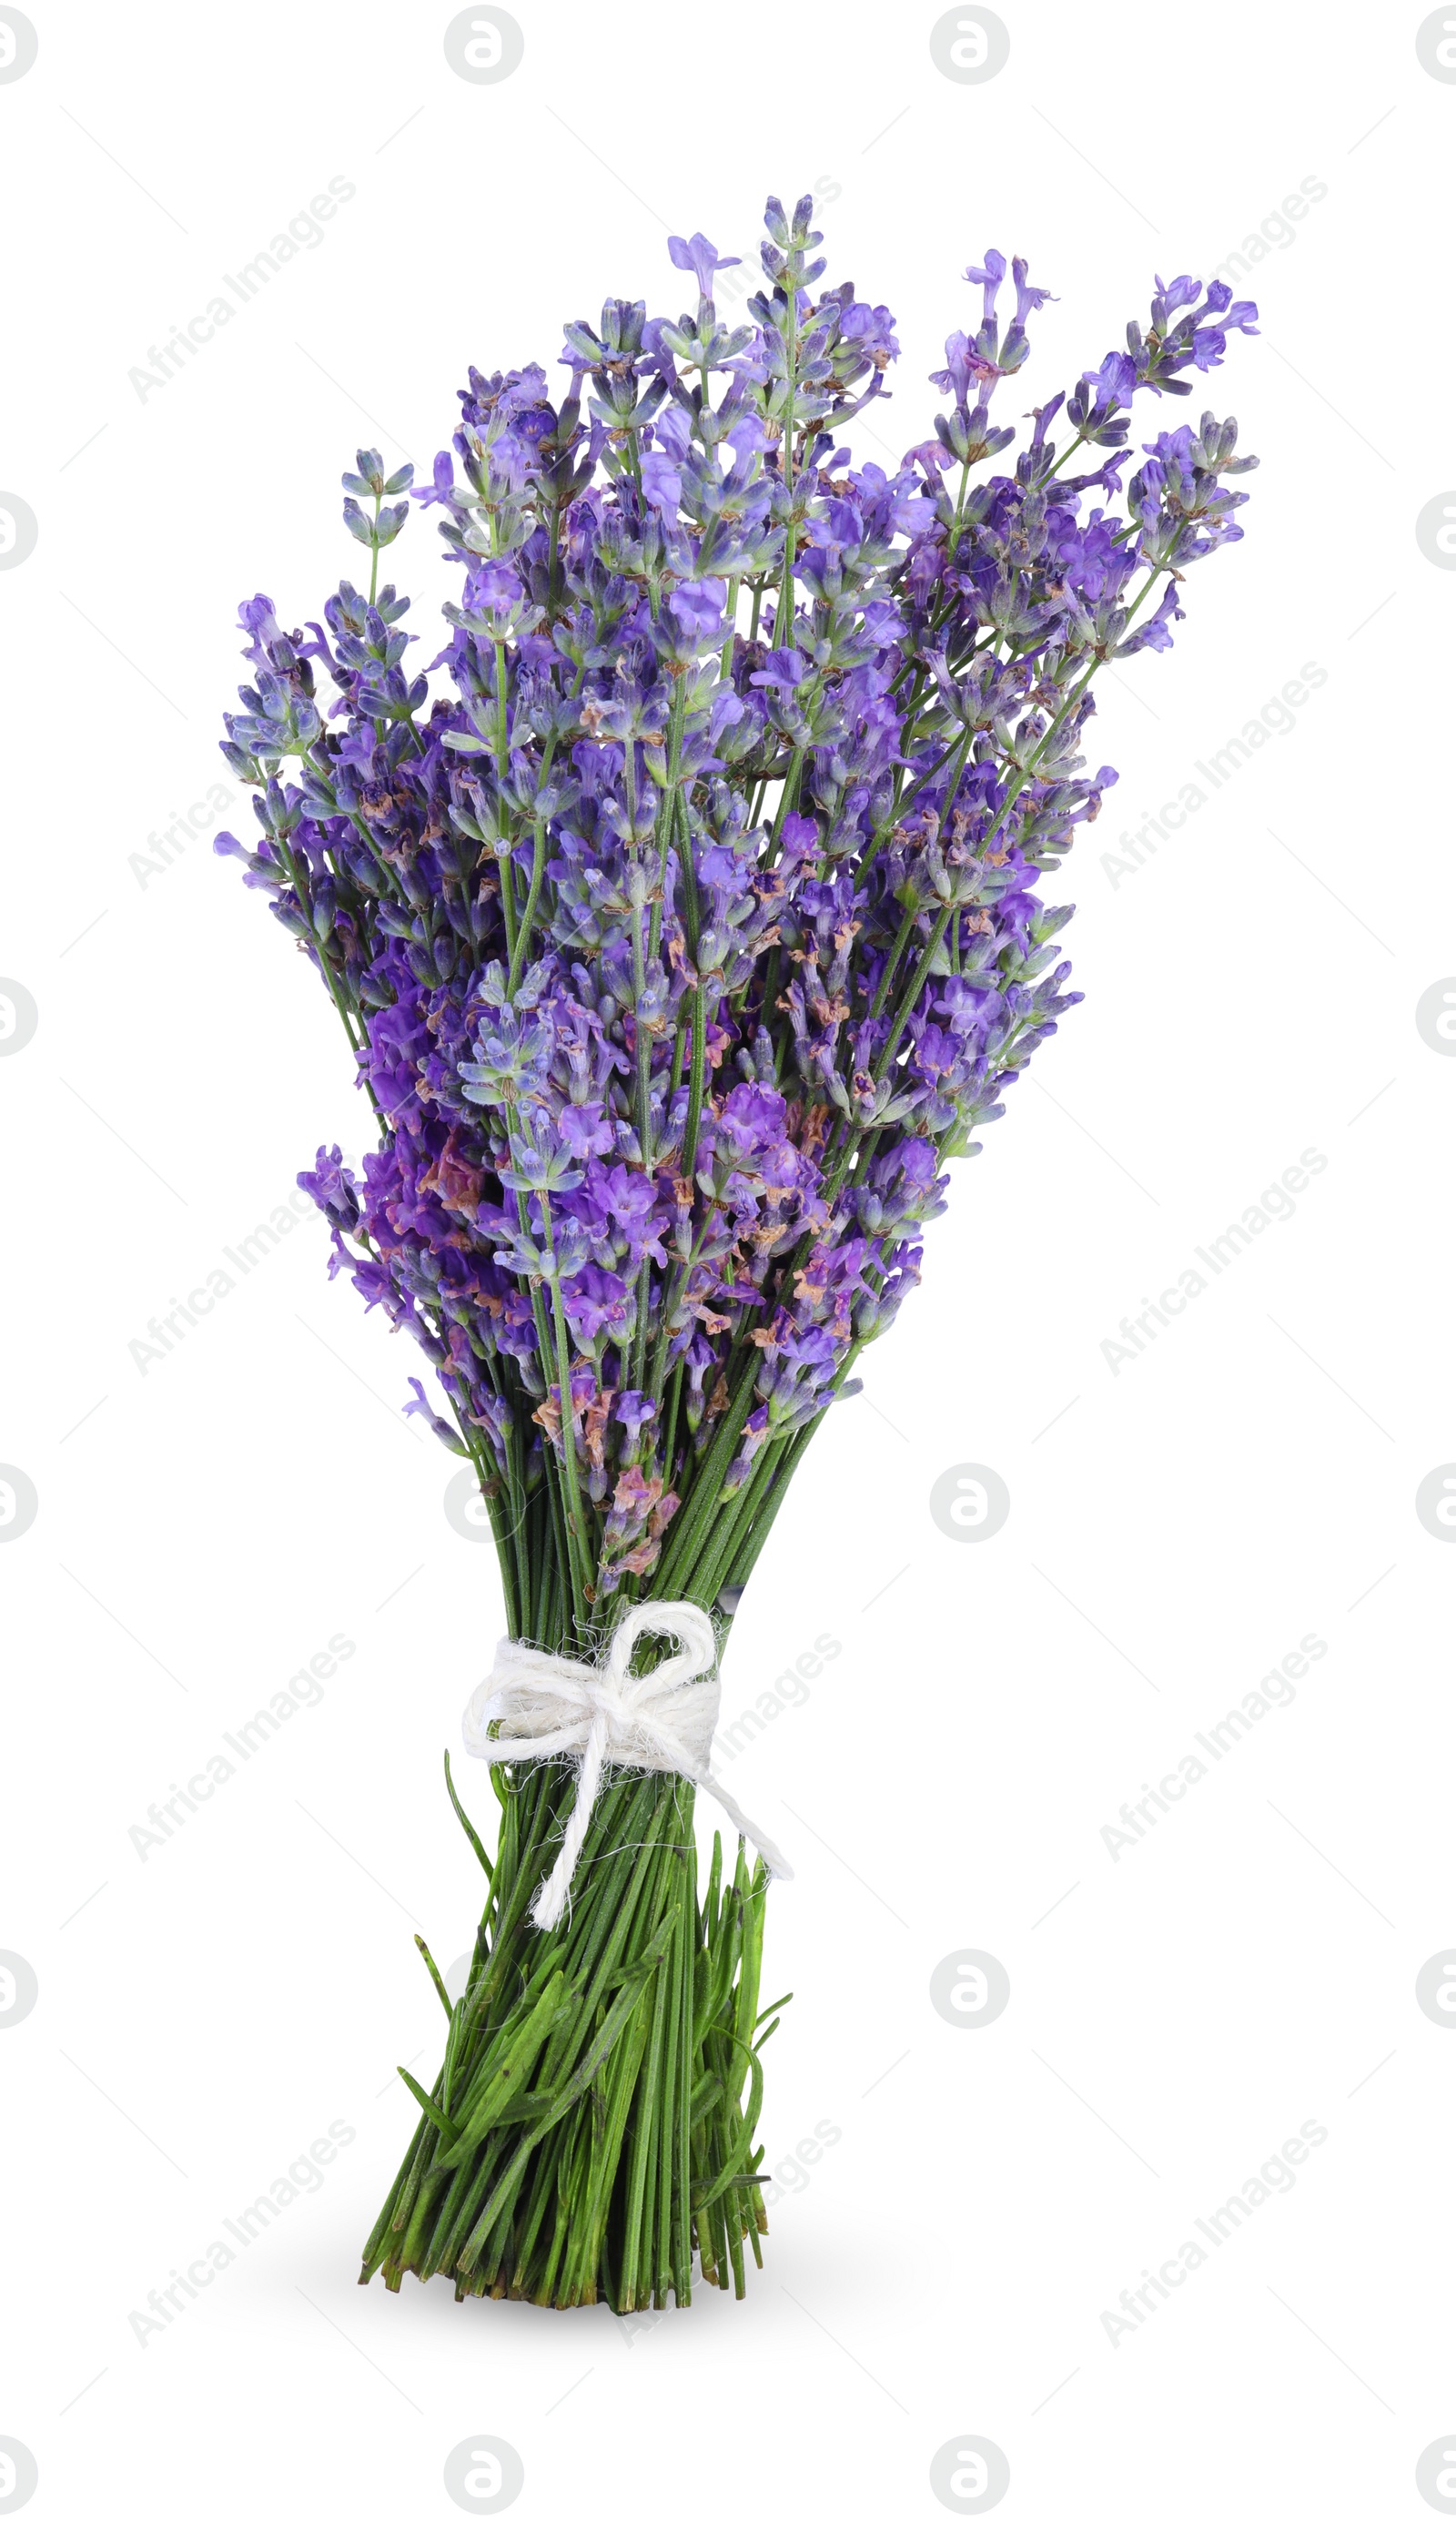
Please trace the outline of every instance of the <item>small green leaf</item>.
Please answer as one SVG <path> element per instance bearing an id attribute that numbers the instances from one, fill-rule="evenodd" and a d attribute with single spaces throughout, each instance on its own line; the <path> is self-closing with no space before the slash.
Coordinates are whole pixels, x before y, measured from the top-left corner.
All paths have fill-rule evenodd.
<path id="1" fill-rule="evenodd" d="M 451 2144 L 458 2141 L 459 2131 L 411 2074 L 402 2066 L 396 2070 L 424 2112 Z"/>

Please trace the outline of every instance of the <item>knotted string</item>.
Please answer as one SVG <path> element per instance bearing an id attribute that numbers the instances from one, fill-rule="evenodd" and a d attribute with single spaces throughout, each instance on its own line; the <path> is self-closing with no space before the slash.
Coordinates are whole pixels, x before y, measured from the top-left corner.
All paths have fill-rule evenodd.
<path id="1" fill-rule="evenodd" d="M 495 1764 L 569 1755 L 580 1760 L 576 1793 L 554 1868 L 538 1891 L 529 1912 L 537 1928 L 549 1931 L 561 1918 L 607 1765 L 679 1773 L 713 1795 L 741 1835 L 756 1848 L 773 1874 L 792 1879 L 792 1869 L 762 1830 L 748 1818 L 709 1765 L 720 1696 L 713 1627 L 705 1612 L 690 1601 L 648 1602 L 631 1608 L 614 1631 L 605 1660 L 596 1664 L 549 1653 L 506 1637 L 499 1641 L 491 1673 L 477 1687 L 464 1714 L 463 1732 L 468 1752 Z M 650 1672 L 634 1676 L 630 1668 L 637 1640 L 652 1633 L 672 1636 L 681 1649 Z"/>

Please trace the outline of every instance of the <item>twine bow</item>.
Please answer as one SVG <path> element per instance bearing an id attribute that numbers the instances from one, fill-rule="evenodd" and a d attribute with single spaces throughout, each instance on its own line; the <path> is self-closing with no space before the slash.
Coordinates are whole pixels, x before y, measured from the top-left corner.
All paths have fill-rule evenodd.
<path id="1" fill-rule="evenodd" d="M 577 1790 L 555 1865 L 538 1891 L 529 1912 L 537 1928 L 548 1931 L 561 1919 L 606 1766 L 616 1765 L 680 1774 L 712 1794 L 742 1836 L 751 1841 L 775 1875 L 792 1879 L 792 1869 L 762 1830 L 751 1822 L 709 1765 L 720 1696 L 713 1627 L 705 1610 L 688 1601 L 638 1604 L 620 1621 L 600 1665 L 549 1653 L 505 1637 L 498 1643 L 492 1671 L 472 1695 L 462 1722 L 467 1752 L 495 1764 L 567 1755 L 579 1759 Z M 645 1674 L 633 1675 L 630 1667 L 637 1640 L 647 1634 L 672 1636 L 681 1649 Z"/>

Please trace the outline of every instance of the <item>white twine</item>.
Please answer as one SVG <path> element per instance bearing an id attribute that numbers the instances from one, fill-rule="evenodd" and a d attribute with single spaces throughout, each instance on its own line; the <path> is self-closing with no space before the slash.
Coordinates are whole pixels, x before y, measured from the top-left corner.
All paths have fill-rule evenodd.
<path id="1" fill-rule="evenodd" d="M 557 1925 L 563 1911 L 605 1769 L 609 1765 L 678 1773 L 712 1794 L 740 1833 L 754 1845 L 774 1875 L 793 1879 L 791 1868 L 761 1829 L 749 1820 L 709 1765 L 720 1696 L 714 1632 L 709 1618 L 696 1603 L 675 1601 L 642 1603 L 629 1611 L 613 1633 L 605 1663 L 594 1664 L 550 1654 L 506 1637 L 499 1642 L 492 1671 L 472 1695 L 462 1722 L 466 1750 L 494 1764 L 572 1754 L 580 1763 L 575 1799 L 554 1868 L 536 1895 L 529 1914 L 542 1931 Z M 634 1675 L 630 1669 L 634 1647 L 643 1634 L 672 1635 L 683 1649 L 645 1674 Z"/>

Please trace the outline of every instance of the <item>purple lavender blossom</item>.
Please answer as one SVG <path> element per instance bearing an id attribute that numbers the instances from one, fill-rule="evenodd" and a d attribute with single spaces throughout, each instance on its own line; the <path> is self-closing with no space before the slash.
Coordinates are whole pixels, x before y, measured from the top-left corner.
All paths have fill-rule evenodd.
<path id="1" fill-rule="evenodd" d="M 450 1412 L 409 1404 L 473 1460 L 493 1502 L 514 1625 L 512 1533 L 580 1555 L 590 1600 L 684 1574 L 673 1519 L 710 1459 L 714 1501 L 761 1533 L 808 1436 L 919 1277 L 924 1227 L 943 1207 L 947 1159 L 974 1152 L 1034 1051 L 1077 999 L 1055 940 L 1071 913 L 1039 893 L 1116 774 L 1085 766 L 1091 681 L 1104 663 L 1170 645 L 1191 563 L 1240 536 L 1236 426 L 1212 417 L 1126 444 L 1139 394 L 1185 394 L 1257 315 L 1223 285 L 1159 280 L 1149 323 L 1038 410 L 1011 476 L 984 467 L 1017 434 L 988 415 L 1049 293 L 994 249 L 965 274 L 981 298 L 974 332 L 953 332 L 934 379 L 949 404 L 894 472 L 853 462 L 844 433 L 899 353 L 889 310 L 819 282 L 811 204 L 767 206 L 766 291 L 729 333 L 710 302 L 722 257 L 701 233 L 668 246 L 701 294 L 697 316 L 674 323 L 623 298 L 566 328 L 560 402 L 538 367 L 468 376 L 457 432 L 414 500 L 434 509 L 460 578 L 441 656 L 448 695 L 406 666 L 405 600 L 378 582 L 380 554 L 402 527 L 410 481 L 366 448 L 346 481 L 345 523 L 372 555 L 368 595 L 344 581 L 305 639 L 259 594 L 241 607 L 251 672 L 223 751 L 254 792 L 255 839 L 218 838 L 326 981 L 383 1139 L 355 1176 L 331 1148 L 302 1175 L 363 1298 L 421 1345 Z"/>
<path id="2" fill-rule="evenodd" d="M 690 241 L 671 235 L 668 240 L 669 256 L 676 269 L 695 272 L 701 296 L 709 301 L 712 297 L 712 279 L 717 270 L 738 265 L 741 258 L 733 255 L 721 256 L 702 232 L 696 232 Z"/>

